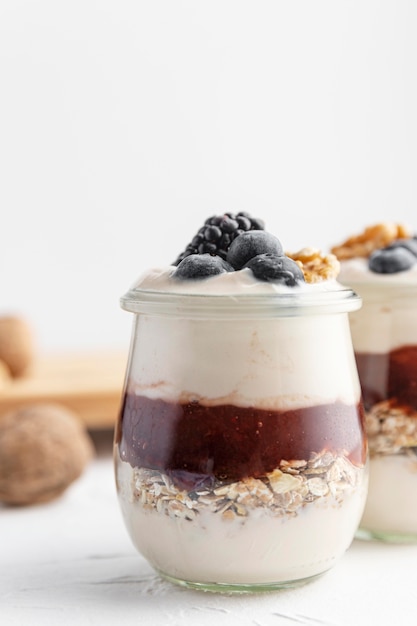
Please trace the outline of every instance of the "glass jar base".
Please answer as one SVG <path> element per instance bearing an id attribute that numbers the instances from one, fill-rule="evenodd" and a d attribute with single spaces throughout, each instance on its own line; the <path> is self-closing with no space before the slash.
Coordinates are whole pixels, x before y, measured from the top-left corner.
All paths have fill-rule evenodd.
<path id="1" fill-rule="evenodd" d="M 385 531 L 375 531 L 368 529 L 359 527 L 355 534 L 355 538 L 360 540 L 369 541 L 376 541 L 388 543 L 405 544 L 417 543 L 417 534 L 408 533 L 404 533 Z"/>
<path id="2" fill-rule="evenodd" d="M 250 594 L 276 591 L 303 586 L 321 577 L 326 572 L 322 572 L 305 578 L 295 580 L 266 583 L 213 583 L 196 582 L 180 579 L 169 575 L 159 570 L 156 570 L 159 575 L 167 581 L 186 588 L 200 591 L 217 593 L 232 594 Z"/>

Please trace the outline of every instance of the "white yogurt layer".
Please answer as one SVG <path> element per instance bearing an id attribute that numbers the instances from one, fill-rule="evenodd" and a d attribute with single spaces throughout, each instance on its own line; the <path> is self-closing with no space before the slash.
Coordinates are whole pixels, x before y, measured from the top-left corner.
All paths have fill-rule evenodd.
<path id="1" fill-rule="evenodd" d="M 158 292 L 188 294 L 217 295 L 240 295 L 281 293 L 288 294 L 309 292 L 311 293 L 344 289 L 336 280 L 323 281 L 315 284 L 301 283 L 297 286 L 291 287 L 276 282 L 262 281 L 255 278 L 251 270 L 247 268 L 239 271 L 227 272 L 204 279 L 192 280 L 181 280 L 172 276 L 176 266 L 168 266 L 170 267 L 151 268 L 141 275 L 132 286 L 133 289 L 153 290 Z"/>
<path id="2" fill-rule="evenodd" d="M 304 579 L 325 572 L 342 556 L 349 546 L 362 514 L 366 492 L 366 478 L 364 473 L 362 484 L 346 491 L 341 502 L 328 495 L 306 505 L 296 515 L 273 516 L 267 505 L 251 512 L 247 517 L 224 520 L 221 516 L 207 512 L 200 514 L 192 521 L 181 518 L 173 518 L 153 510 L 146 510 L 141 503 L 131 499 L 133 470 L 127 463 L 120 463 L 118 480 L 120 503 L 128 530 L 137 549 L 160 572 L 175 578 L 198 583 L 267 584 Z"/>
<path id="3" fill-rule="evenodd" d="M 417 263 L 409 270 L 392 274 L 378 274 L 369 270 L 367 259 L 357 259 L 341 262 L 340 281 L 350 287 L 362 297 L 363 303 L 361 310 L 349 314 L 353 344 L 356 352 L 379 353 L 386 353 L 401 346 L 417 344 Z"/>
<path id="4" fill-rule="evenodd" d="M 417 462 L 404 455 L 386 455 L 371 458 L 370 464 L 369 487 L 369 492 L 362 520 L 360 525 L 363 529 L 382 534 L 386 533 L 394 535 L 413 535 L 417 538 Z"/>
<path id="5" fill-rule="evenodd" d="M 354 258 L 341 262 L 340 272 L 338 278 L 339 282 L 350 287 L 350 283 L 361 284 L 369 284 L 385 286 L 413 285 L 417 287 L 417 263 L 412 266 L 409 270 L 388 274 L 379 273 L 370 270 L 368 264 L 368 258 Z"/>
<path id="6" fill-rule="evenodd" d="M 298 408 L 339 401 L 355 405 L 360 399 L 360 389 L 354 357 L 347 315 L 331 314 L 258 320 L 201 320 L 169 318 L 143 315 L 138 316 L 135 335 L 137 346 L 130 368 L 129 392 L 153 398 L 183 402 L 198 401 L 206 405 L 227 403 L 239 406 L 254 406 L 273 409 Z"/>
<path id="7" fill-rule="evenodd" d="M 356 404 L 360 398 L 360 389 L 354 357 L 347 315 L 343 313 L 326 313 L 325 309 L 313 315 L 304 313 L 302 305 L 296 314 L 273 317 L 239 317 L 239 303 L 236 298 L 236 317 L 210 319 L 210 314 L 216 310 L 215 300 L 207 297 L 207 316 L 197 319 L 175 315 L 170 316 L 141 314 L 136 317 L 133 349 L 135 356 L 130 365 L 129 392 L 174 402 L 198 401 L 207 405 L 231 403 L 237 406 L 255 406 L 266 409 L 300 408 L 339 401 L 348 404 Z M 180 281 L 169 279 L 172 269 L 152 270 L 142 277 L 136 285 L 143 289 L 162 289 L 164 293 L 178 289 L 195 294 L 204 290 L 205 295 L 245 293 L 245 289 L 257 293 L 293 293 L 296 288 L 312 292 L 335 291 L 343 288 L 334 281 L 293 288 L 260 281 L 253 278 L 250 270 L 223 274 L 204 281 Z"/>

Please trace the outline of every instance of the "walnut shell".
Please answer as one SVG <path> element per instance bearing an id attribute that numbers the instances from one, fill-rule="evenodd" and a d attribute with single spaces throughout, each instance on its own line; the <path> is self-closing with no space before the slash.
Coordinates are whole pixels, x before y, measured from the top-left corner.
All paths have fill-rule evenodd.
<path id="1" fill-rule="evenodd" d="M 39 405 L 25 406 L 0 417 L 0 501 L 8 504 L 21 505 L 45 502 L 58 497 L 74 480 L 78 478 L 93 455 L 93 444 L 82 423 L 74 413 L 61 405 L 45 404 Z"/>
<path id="2" fill-rule="evenodd" d="M 13 377 L 17 377 L 23 374 L 33 361 L 34 353 L 34 344 L 32 330 L 29 325 L 24 319 L 14 316 L 0 316 L 0 359 L 6 363 Z"/>

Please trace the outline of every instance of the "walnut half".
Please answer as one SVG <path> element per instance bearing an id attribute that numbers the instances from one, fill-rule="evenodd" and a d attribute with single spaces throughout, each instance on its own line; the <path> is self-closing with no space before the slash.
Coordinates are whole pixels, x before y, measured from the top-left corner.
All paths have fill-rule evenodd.
<path id="1" fill-rule="evenodd" d="M 368 257 L 376 250 L 385 247 L 397 239 L 409 238 L 413 235 L 405 225 L 388 222 L 383 222 L 367 227 L 362 233 L 352 236 L 345 240 L 342 244 L 334 246 L 330 251 L 340 260 L 345 260 L 357 257 Z"/>
<path id="2" fill-rule="evenodd" d="M 292 259 L 297 262 L 304 274 L 305 281 L 308 283 L 315 283 L 327 280 L 334 279 L 338 276 L 340 269 L 340 263 L 334 254 L 325 254 L 316 248 L 306 247 L 295 253 L 285 253 Z"/>

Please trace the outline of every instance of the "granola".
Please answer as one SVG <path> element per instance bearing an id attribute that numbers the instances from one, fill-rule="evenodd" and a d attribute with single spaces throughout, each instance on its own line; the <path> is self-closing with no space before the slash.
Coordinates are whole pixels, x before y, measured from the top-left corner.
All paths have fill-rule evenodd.
<path id="1" fill-rule="evenodd" d="M 287 256 L 294 260 L 302 269 L 306 283 L 315 283 L 336 278 L 340 270 L 340 263 L 334 254 L 324 254 L 319 249 L 308 247 L 301 250 L 295 253 L 287 252 Z"/>
<path id="2" fill-rule="evenodd" d="M 347 491 L 354 490 L 359 481 L 362 469 L 355 466 L 344 456 L 336 456 L 326 450 L 306 460 L 281 461 L 280 466 L 262 478 L 249 477 L 232 483 L 224 484 L 220 481 L 210 489 L 202 488 L 189 491 L 178 488 L 167 475 L 157 470 L 137 467 L 134 472 L 134 482 L 133 499 L 146 510 L 155 510 L 162 514 L 191 521 L 205 511 L 219 515 L 227 522 L 239 518 L 243 521 L 254 510 L 259 507 L 265 507 L 275 516 L 295 516 L 302 507 L 324 496 L 333 496 L 337 504 L 341 504 Z"/>
<path id="3" fill-rule="evenodd" d="M 391 400 L 387 400 L 374 405 L 371 410 L 366 413 L 365 421 L 369 444 L 369 449 L 371 456 L 386 454 L 399 454 L 408 452 L 417 447 L 417 412 L 406 406 L 397 405 Z"/>
<path id="4" fill-rule="evenodd" d="M 333 247 L 330 251 L 340 260 L 345 260 L 357 257 L 368 257 L 376 250 L 385 247 L 397 239 L 405 238 L 409 238 L 413 235 L 405 225 L 388 222 L 383 222 L 367 227 L 362 233 L 350 237 L 341 244 Z"/>

